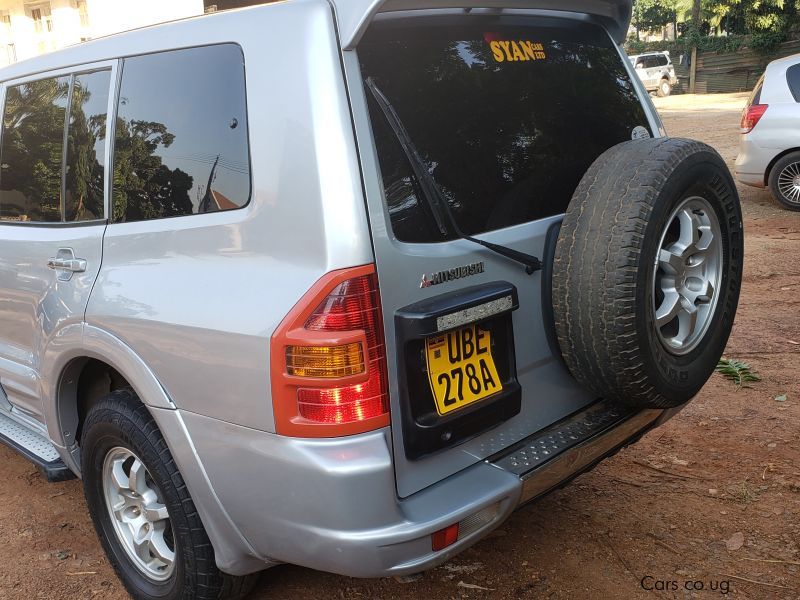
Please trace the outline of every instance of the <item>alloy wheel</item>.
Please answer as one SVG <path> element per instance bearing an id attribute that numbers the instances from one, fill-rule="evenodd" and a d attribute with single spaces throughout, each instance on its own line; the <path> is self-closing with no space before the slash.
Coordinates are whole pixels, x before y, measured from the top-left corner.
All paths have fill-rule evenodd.
<path id="1" fill-rule="evenodd" d="M 168 510 L 163 501 L 160 491 L 141 460 L 127 448 L 115 447 L 108 452 L 104 461 L 103 472 L 103 487 L 109 516 L 119 542 L 131 561 L 141 572 L 154 581 L 163 581 L 169 578 L 175 568 L 175 544 Z"/>
<path id="2" fill-rule="evenodd" d="M 712 207 L 704 198 L 690 197 L 679 204 L 670 216 L 662 234 L 654 266 L 652 305 L 655 327 L 659 340 L 668 351 L 676 355 L 684 355 L 692 351 L 703 338 L 714 316 L 723 268 L 723 252 L 721 231 L 719 221 Z"/>
<path id="3" fill-rule="evenodd" d="M 800 204 L 800 163 L 795 162 L 786 165 L 780 173 L 777 180 L 778 189 L 785 200 L 793 204 Z"/>

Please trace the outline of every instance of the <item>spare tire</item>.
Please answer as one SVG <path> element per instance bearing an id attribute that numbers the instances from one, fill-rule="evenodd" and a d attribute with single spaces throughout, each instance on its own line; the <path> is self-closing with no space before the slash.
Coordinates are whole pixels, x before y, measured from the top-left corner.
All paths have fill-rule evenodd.
<path id="1" fill-rule="evenodd" d="M 728 340 L 737 307 L 743 267 L 743 229 L 739 198 L 728 168 L 715 150 L 701 142 L 675 138 L 626 141 L 608 150 L 595 161 L 580 182 L 569 204 L 558 238 L 553 266 L 552 299 L 557 339 L 568 369 L 581 384 L 600 396 L 640 407 L 665 408 L 677 406 L 692 398 L 712 374 Z"/>

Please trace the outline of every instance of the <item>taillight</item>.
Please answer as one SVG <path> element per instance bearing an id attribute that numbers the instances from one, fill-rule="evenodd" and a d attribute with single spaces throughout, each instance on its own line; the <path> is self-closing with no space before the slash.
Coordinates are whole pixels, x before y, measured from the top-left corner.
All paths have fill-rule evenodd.
<path id="1" fill-rule="evenodd" d="M 768 104 L 753 104 L 746 107 L 743 112 L 740 127 L 740 132 L 744 134 L 751 132 L 764 114 L 768 107 Z"/>
<path id="2" fill-rule="evenodd" d="M 389 425 L 388 386 L 384 338 L 378 284 L 374 264 L 328 273 L 312 287 L 281 323 L 272 338 L 271 351 L 273 404 L 277 434 L 301 437 L 329 437 L 359 433 Z"/>

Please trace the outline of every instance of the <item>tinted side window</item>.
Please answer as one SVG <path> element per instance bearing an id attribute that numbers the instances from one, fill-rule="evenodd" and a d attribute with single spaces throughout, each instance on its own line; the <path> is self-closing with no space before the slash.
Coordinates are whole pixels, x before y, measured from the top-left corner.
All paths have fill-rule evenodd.
<path id="1" fill-rule="evenodd" d="M 795 64 L 787 69 L 786 73 L 787 81 L 791 92 L 796 102 L 800 102 L 800 64 Z"/>
<path id="2" fill-rule="evenodd" d="M 2 147 L 0 151 L 0 220 L 51 222 L 61 222 L 61 180 L 65 117 L 71 77 L 65 76 L 34 81 L 7 88 L 3 120 Z"/>
<path id="3" fill-rule="evenodd" d="M 65 177 L 65 221 L 80 221 L 104 218 L 104 174 L 106 141 L 105 132 L 110 79 L 110 69 L 96 72 L 75 75 L 72 89 L 67 144 L 67 155 Z"/>
<path id="4" fill-rule="evenodd" d="M 658 61 L 658 66 L 665 66 L 668 64 L 668 60 L 666 56 L 667 55 L 660 55 L 657 57 Z"/>
<path id="5" fill-rule="evenodd" d="M 135 221 L 235 209 L 245 205 L 250 196 L 250 178 L 243 54 L 237 45 L 227 44 L 215 46 L 168 52 L 125 59 L 117 115 L 114 153 L 113 220 L 117 222 Z"/>

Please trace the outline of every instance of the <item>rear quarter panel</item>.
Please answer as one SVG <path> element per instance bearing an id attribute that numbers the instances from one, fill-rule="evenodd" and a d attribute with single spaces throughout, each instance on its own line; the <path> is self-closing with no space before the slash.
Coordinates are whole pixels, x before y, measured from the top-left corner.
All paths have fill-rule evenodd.
<path id="1" fill-rule="evenodd" d="M 274 431 L 269 376 L 269 338 L 278 324 L 307 289 L 326 271 L 371 262 L 372 258 L 349 112 L 330 5 L 320 0 L 298 0 L 171 25 L 170 36 L 157 35 L 146 41 L 150 51 L 235 41 L 241 46 L 245 59 L 252 180 L 251 202 L 244 208 L 227 212 L 109 225 L 105 238 L 103 266 L 88 306 L 87 322 L 116 336 L 135 351 L 152 370 L 175 405 L 181 409 L 267 431 Z"/>

